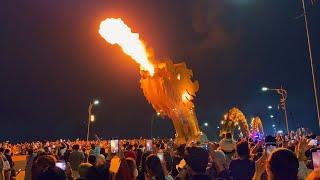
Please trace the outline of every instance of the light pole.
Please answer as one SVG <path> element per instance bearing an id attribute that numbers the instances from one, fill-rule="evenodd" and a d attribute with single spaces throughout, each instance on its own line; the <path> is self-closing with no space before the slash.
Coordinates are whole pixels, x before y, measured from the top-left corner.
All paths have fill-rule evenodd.
<path id="1" fill-rule="evenodd" d="M 152 116 L 150 128 L 150 134 L 151 140 L 153 137 L 153 125 L 155 118 L 160 117 L 161 113 L 159 112 L 158 112 Z"/>
<path id="2" fill-rule="evenodd" d="M 276 89 L 271 89 L 266 87 L 262 87 L 262 91 L 275 91 L 281 96 L 280 99 L 280 107 L 284 110 L 285 120 L 287 132 L 289 134 L 288 118 L 287 115 L 286 102 L 287 96 L 287 92 L 286 90 L 282 88 L 282 85 L 280 88 Z M 271 119 L 273 116 L 271 117 L 270 115 Z"/>
<path id="3" fill-rule="evenodd" d="M 313 83 L 313 87 L 314 95 L 316 106 L 318 122 L 319 128 L 320 126 L 320 116 L 319 107 L 317 91 L 317 87 L 316 82 L 315 73 L 313 65 L 313 60 L 311 44 L 310 39 L 309 28 L 307 16 L 305 5 L 305 1 L 304 0 L 300 0 L 302 1 L 303 12 L 305 25 L 305 29 L 307 38 L 308 48 L 308 52 L 310 61 L 311 71 Z"/>
<path id="4" fill-rule="evenodd" d="M 99 100 L 94 100 L 92 103 L 92 100 L 89 104 L 88 109 L 88 116 L 87 131 L 87 135 L 86 140 L 88 144 L 89 139 L 90 129 L 90 122 L 94 122 L 95 121 L 95 117 L 92 113 L 92 109 L 94 105 L 98 105 L 99 104 Z"/>

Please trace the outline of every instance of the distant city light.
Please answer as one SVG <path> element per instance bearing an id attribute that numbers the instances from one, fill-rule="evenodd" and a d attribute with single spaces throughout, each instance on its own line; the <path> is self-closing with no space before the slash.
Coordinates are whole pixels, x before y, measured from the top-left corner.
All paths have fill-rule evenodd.
<path id="1" fill-rule="evenodd" d="M 268 88 L 266 87 L 262 87 L 261 90 L 264 91 L 268 91 Z"/>
<path id="2" fill-rule="evenodd" d="M 275 124 L 272 124 L 273 129 L 275 126 Z"/>
<path id="3" fill-rule="evenodd" d="M 273 108 L 270 104 L 268 107 L 268 109 L 272 109 Z"/>
<path id="4" fill-rule="evenodd" d="M 160 116 L 162 114 L 159 112 L 157 112 L 157 116 Z"/>
<path id="5" fill-rule="evenodd" d="M 208 124 L 207 121 L 206 123 L 205 121 L 204 126 L 206 126 L 207 128 Z"/>
<path id="6" fill-rule="evenodd" d="M 270 115 L 270 118 L 274 118 L 274 116 L 272 115 Z"/>
<path id="7" fill-rule="evenodd" d="M 218 127 L 217 125 L 217 129 L 220 129 L 219 125 Z"/>
<path id="8" fill-rule="evenodd" d="M 224 121 L 221 121 L 222 126 L 224 123 Z"/>

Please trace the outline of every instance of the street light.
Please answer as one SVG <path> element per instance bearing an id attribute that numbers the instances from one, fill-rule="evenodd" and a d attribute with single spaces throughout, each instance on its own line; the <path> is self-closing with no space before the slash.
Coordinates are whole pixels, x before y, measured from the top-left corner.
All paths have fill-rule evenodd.
<path id="1" fill-rule="evenodd" d="M 96 105 L 98 105 L 100 103 L 99 100 L 94 100 L 93 104 Z"/>
<path id="2" fill-rule="evenodd" d="M 275 128 L 275 124 L 272 124 L 272 127 Z"/>
<path id="3" fill-rule="evenodd" d="M 282 88 L 282 85 L 280 88 L 272 89 L 266 87 L 262 87 L 262 89 L 261 90 L 265 92 L 266 91 L 275 91 L 281 96 L 280 99 L 280 107 L 284 110 L 285 120 L 287 132 L 289 134 L 288 118 L 287 115 L 286 102 L 287 96 L 287 92 L 286 90 Z M 272 118 L 274 117 L 269 116 Z"/>
<path id="4" fill-rule="evenodd" d="M 157 113 L 152 115 L 152 117 L 150 127 L 150 136 L 152 140 L 153 137 L 153 125 L 156 118 L 161 116 L 161 114 L 162 113 L 158 112 Z M 172 109 L 173 111 L 176 109 Z"/>
<path id="5" fill-rule="evenodd" d="M 95 106 L 99 104 L 100 103 L 99 100 L 96 99 L 94 100 L 89 103 L 88 110 L 88 116 L 87 131 L 87 135 L 86 140 L 88 144 L 89 139 L 90 129 L 90 122 L 94 122 L 95 121 L 95 117 L 96 116 L 92 115 L 92 110 L 93 106 Z"/>
<path id="6" fill-rule="evenodd" d="M 206 123 L 205 121 L 204 126 L 206 126 L 207 128 L 208 124 L 207 121 Z"/>
<path id="7" fill-rule="evenodd" d="M 268 107 L 268 109 L 272 109 L 273 108 L 270 104 Z"/>
<path id="8" fill-rule="evenodd" d="M 90 121 L 93 122 L 95 121 L 95 116 L 93 115 L 90 116 Z"/>
<path id="9" fill-rule="evenodd" d="M 274 118 L 274 115 L 270 115 L 270 118 Z"/>

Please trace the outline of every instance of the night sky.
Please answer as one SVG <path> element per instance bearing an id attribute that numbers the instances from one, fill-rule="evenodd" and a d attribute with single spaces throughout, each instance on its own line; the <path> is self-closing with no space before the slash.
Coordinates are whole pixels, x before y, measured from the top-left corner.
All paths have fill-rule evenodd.
<path id="1" fill-rule="evenodd" d="M 185 61 L 193 71 L 195 80 L 199 80 L 200 88 L 195 101 L 197 114 L 200 125 L 207 121 L 210 126 L 202 129 L 212 138 L 217 134 L 217 127 L 224 113 L 233 106 L 239 107 L 249 119 L 255 115 L 261 116 L 267 133 L 272 133 L 271 125 L 275 123 L 280 129 L 284 129 L 284 114 L 276 108 L 280 97 L 271 92 L 261 93 L 262 85 L 275 88 L 282 86 L 289 92 L 287 104 L 290 128 L 304 126 L 318 131 L 311 76 L 303 17 L 298 18 L 302 13 L 301 0 L 210 0 L 195 1 L 150 0 L 142 1 L 74 0 L 62 1 L 38 0 L 2 1 L 0 8 L 0 140 L 20 141 L 38 139 L 85 138 L 87 114 L 87 109 L 90 99 L 97 97 L 102 102 L 95 110 L 97 118 L 92 127 L 92 131 L 105 138 L 112 137 L 148 137 L 150 133 L 150 122 L 155 112 L 145 98 L 140 87 L 139 66 L 121 51 L 119 47 L 109 45 L 98 33 L 99 22 L 109 17 L 120 17 L 131 27 L 134 32 L 138 32 L 149 48 L 153 49 L 156 59 L 170 58 L 175 62 Z M 316 76 L 320 84 L 320 2 L 312 6 L 309 0 L 306 0 L 315 62 Z M 175 133 L 168 119 L 156 119 L 154 135 L 170 137 Z M 267 110 L 268 105 L 274 106 L 273 110 Z M 272 113 L 276 118 L 270 119 Z"/>

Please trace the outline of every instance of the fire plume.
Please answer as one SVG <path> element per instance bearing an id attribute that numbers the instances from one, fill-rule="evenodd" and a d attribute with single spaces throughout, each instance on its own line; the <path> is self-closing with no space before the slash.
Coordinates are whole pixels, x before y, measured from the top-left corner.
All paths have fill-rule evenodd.
<path id="1" fill-rule="evenodd" d="M 100 24 L 99 34 L 108 42 L 113 45 L 117 44 L 121 47 L 124 53 L 128 55 L 133 59 L 139 64 L 141 69 L 149 72 L 152 77 L 154 73 L 154 67 L 153 65 L 148 58 L 148 54 L 146 48 L 144 44 L 139 38 L 139 34 L 137 33 L 133 33 L 129 27 L 123 22 L 121 18 L 108 18 L 103 21 Z"/>

